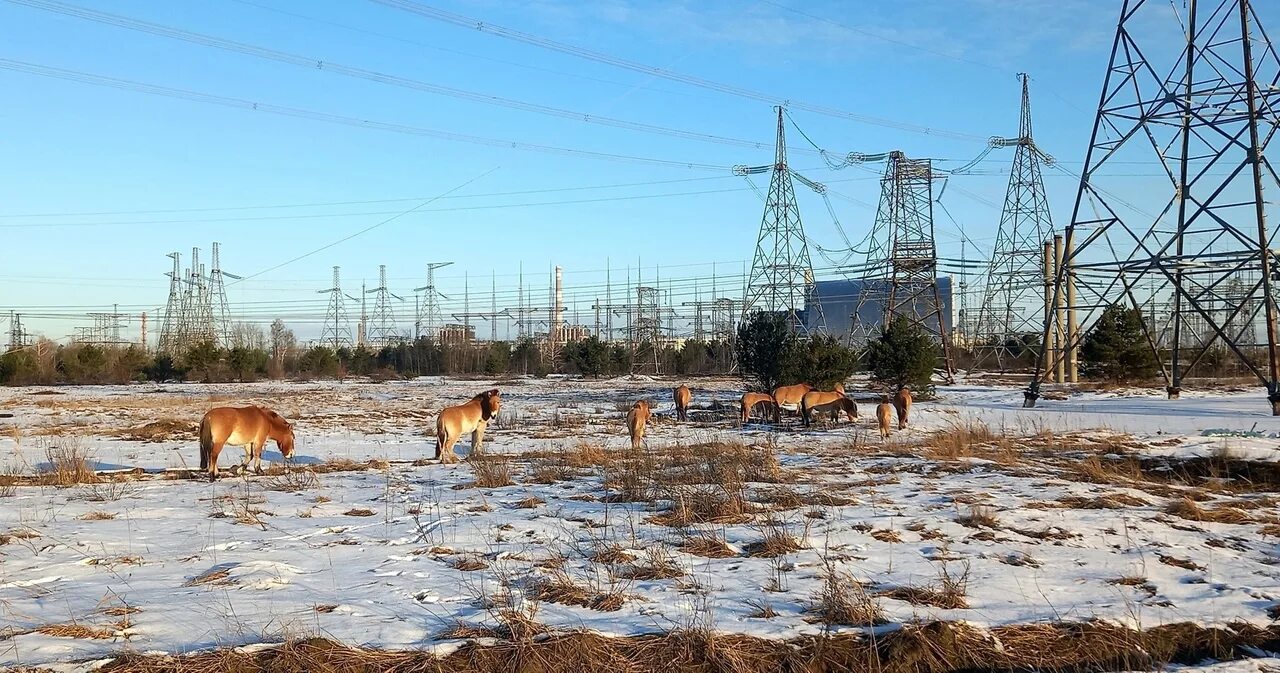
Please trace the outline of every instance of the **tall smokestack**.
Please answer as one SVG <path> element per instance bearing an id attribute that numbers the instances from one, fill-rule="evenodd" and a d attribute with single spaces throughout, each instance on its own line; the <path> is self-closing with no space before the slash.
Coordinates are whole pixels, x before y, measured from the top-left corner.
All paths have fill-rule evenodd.
<path id="1" fill-rule="evenodd" d="M 555 268 L 555 303 L 553 317 L 554 340 L 561 341 L 563 333 L 563 317 L 564 307 L 563 296 L 562 267 L 557 265 Z"/>

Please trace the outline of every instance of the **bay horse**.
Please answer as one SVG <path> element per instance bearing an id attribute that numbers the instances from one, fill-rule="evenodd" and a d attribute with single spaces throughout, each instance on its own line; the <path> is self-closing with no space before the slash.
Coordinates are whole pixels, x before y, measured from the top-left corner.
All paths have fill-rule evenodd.
<path id="1" fill-rule="evenodd" d="M 766 412 L 766 418 L 771 420 L 776 423 L 779 419 L 779 414 L 778 407 L 773 397 L 769 393 L 751 392 L 747 392 L 742 396 L 740 404 L 741 410 L 741 420 L 742 424 L 748 423 L 752 413 L 758 406 L 764 405 Z"/>
<path id="2" fill-rule="evenodd" d="M 803 396 L 810 391 L 813 390 L 813 386 L 805 383 L 786 386 L 780 386 L 774 389 L 773 396 L 775 402 L 779 408 L 791 411 L 799 411 Z"/>
<path id="3" fill-rule="evenodd" d="M 911 407 L 913 403 L 913 398 L 911 393 L 905 386 L 899 390 L 894 399 L 893 404 L 898 420 L 899 429 L 905 429 L 908 424 L 908 418 Z"/>
<path id="4" fill-rule="evenodd" d="M 639 400 L 633 404 L 627 415 L 627 425 L 631 442 L 632 449 L 640 449 L 644 434 L 646 425 L 651 415 L 650 404 L 645 400 Z"/>
<path id="5" fill-rule="evenodd" d="M 242 407 L 219 407 L 209 410 L 202 419 L 199 429 L 200 457 L 200 469 L 208 471 L 210 482 L 218 478 L 218 458 L 224 445 L 245 447 L 245 458 L 239 467 L 246 468 L 253 462 L 257 473 L 262 474 L 261 461 L 262 450 L 269 439 L 275 441 L 282 455 L 286 460 L 291 458 L 294 450 L 294 434 L 292 426 L 275 411 L 259 406 Z"/>
<path id="6" fill-rule="evenodd" d="M 838 421 L 840 411 L 844 412 L 850 421 L 859 419 L 856 403 L 844 395 L 842 386 L 837 385 L 838 390 L 828 391 L 810 391 L 801 398 L 801 411 L 805 427 L 811 424 L 813 412 L 823 413 L 830 411 L 832 421 Z"/>
<path id="7" fill-rule="evenodd" d="M 677 414 L 678 421 L 687 421 L 687 414 L 691 399 L 691 393 L 687 385 L 682 385 L 672 390 Z"/>
<path id="8" fill-rule="evenodd" d="M 877 406 L 876 413 L 879 430 L 882 439 L 888 439 L 891 433 L 892 427 L 891 423 L 892 419 L 893 409 L 889 403 L 887 396 L 882 396 L 881 401 Z"/>
<path id="9" fill-rule="evenodd" d="M 481 448 L 487 423 L 499 413 L 501 404 L 500 391 L 495 388 L 478 394 L 463 404 L 445 408 L 438 415 L 436 424 L 437 456 L 443 464 L 457 463 L 458 459 L 454 446 L 464 434 L 472 434 L 471 456 L 478 454 Z"/>

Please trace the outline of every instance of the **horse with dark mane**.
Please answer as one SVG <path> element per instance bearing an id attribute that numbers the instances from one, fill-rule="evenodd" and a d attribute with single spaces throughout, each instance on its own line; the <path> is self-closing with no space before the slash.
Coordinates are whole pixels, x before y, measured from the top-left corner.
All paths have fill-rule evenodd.
<path id="1" fill-rule="evenodd" d="M 453 447 L 464 434 L 472 434 L 471 456 L 480 452 L 487 423 L 499 413 L 501 402 L 499 389 L 492 389 L 476 395 L 469 402 L 443 409 L 437 417 L 436 431 L 437 443 L 437 457 L 444 463 L 455 463 L 458 459 Z"/>
<path id="2" fill-rule="evenodd" d="M 286 460 L 292 457 L 294 446 L 294 435 L 292 426 L 275 411 L 259 406 L 242 407 L 217 407 L 207 412 L 201 422 L 199 430 L 200 446 L 200 470 L 207 470 L 211 481 L 218 478 L 218 458 L 224 445 L 245 447 L 245 458 L 239 468 L 247 468 L 252 461 L 257 473 L 261 474 L 261 455 L 267 440 L 274 440 Z"/>

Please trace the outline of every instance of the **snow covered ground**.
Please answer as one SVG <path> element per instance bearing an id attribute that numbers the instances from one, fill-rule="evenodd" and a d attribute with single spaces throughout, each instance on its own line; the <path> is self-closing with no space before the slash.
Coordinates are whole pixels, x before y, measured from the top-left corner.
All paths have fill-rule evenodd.
<path id="1" fill-rule="evenodd" d="M 0 667 L 92 659 L 123 650 L 180 652 L 314 635 L 371 647 L 452 649 L 458 625 L 491 626 L 501 609 L 520 609 L 548 627 L 630 635 L 710 622 L 716 630 L 779 638 L 861 626 L 824 624 L 815 611 L 823 587 L 859 585 L 889 624 L 940 618 L 990 626 L 1104 618 L 1139 628 L 1179 622 L 1269 624 L 1268 611 L 1280 601 L 1280 501 L 1239 480 L 1161 483 L 1119 470 L 1080 470 L 1080 464 L 1109 465 L 1114 454 L 1278 460 L 1280 427 L 1259 389 L 1188 391 L 1176 402 L 1142 391 L 1079 393 L 1023 410 L 1020 388 L 966 385 L 939 388 L 939 400 L 917 404 L 910 428 L 882 444 L 872 425 L 872 402 L 861 402 L 862 421 L 808 429 L 737 424 L 738 380 L 693 380 L 695 410 L 689 423 L 671 421 L 670 381 L 648 379 L 467 381 L 424 379 L 409 382 L 0 388 L 0 471 L 23 474 L 40 470 L 51 446 L 86 451 L 99 470 L 177 470 L 199 463 L 192 427 L 211 405 L 265 403 L 295 422 L 298 445 L 293 476 L 227 477 L 217 483 L 150 476 L 117 485 L 20 486 L 0 499 Z M 434 412 L 494 385 L 503 390 L 502 414 L 485 439 L 490 458 L 480 466 L 412 462 L 434 457 Z M 642 396 L 653 400 L 660 415 L 645 439 L 658 469 L 644 473 L 628 455 L 623 410 Z M 685 473 L 741 467 L 743 455 L 752 467 L 740 488 L 732 479 L 693 480 Z M 644 497 L 619 497 L 635 479 L 648 479 Z M 666 460 L 689 468 L 676 479 L 662 471 Z M 1253 671 L 1261 664 L 1235 662 L 1214 670 Z M 373 469 L 329 469 L 374 458 Z M 511 485 L 486 487 L 476 477 L 506 481 Z M 239 451 L 228 450 L 223 465 L 239 461 Z"/>

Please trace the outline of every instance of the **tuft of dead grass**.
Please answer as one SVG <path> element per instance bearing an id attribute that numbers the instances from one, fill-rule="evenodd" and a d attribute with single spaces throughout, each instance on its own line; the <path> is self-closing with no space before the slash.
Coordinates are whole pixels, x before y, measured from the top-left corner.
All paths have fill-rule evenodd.
<path id="1" fill-rule="evenodd" d="M 115 631 L 98 627 L 93 627 L 75 623 L 53 624 L 41 626 L 36 629 L 38 633 L 54 637 L 101 640 L 111 639 L 115 637 Z"/>
<path id="2" fill-rule="evenodd" d="M 1220 505 L 1211 509 L 1202 508 L 1198 503 L 1188 498 L 1184 497 L 1179 500 L 1173 502 L 1165 509 L 1166 513 L 1185 519 L 1193 521 L 1232 524 L 1241 524 L 1253 522 L 1253 517 L 1243 510 L 1225 505 Z"/>
<path id="3" fill-rule="evenodd" d="M 675 560 L 665 546 L 655 544 L 645 548 L 642 559 L 637 563 L 615 571 L 614 575 L 621 579 L 646 581 L 677 578 L 685 576 L 685 571 Z"/>
<path id="4" fill-rule="evenodd" d="M 235 584 L 235 580 L 230 577 L 230 569 L 226 567 L 213 567 L 183 583 L 182 587 L 188 587 L 210 585 L 228 585 Z"/>
<path id="5" fill-rule="evenodd" d="M 358 507 L 350 509 L 344 513 L 345 516 L 360 517 L 370 517 L 376 515 L 375 511 L 371 509 L 362 507 Z"/>
<path id="6" fill-rule="evenodd" d="M 887 623 L 885 615 L 873 596 L 866 592 L 863 586 L 846 573 L 837 570 L 829 559 L 825 561 L 822 586 L 815 594 L 807 611 L 811 616 L 810 621 L 822 623 L 831 626 L 837 625 L 854 626 L 875 626 Z"/>
<path id="7" fill-rule="evenodd" d="M 928 585 L 896 587 L 879 593 L 879 595 L 917 605 L 931 606 L 942 609 L 968 609 L 966 597 L 970 566 L 965 562 L 961 573 L 957 575 L 951 573 L 946 563 L 939 564 L 937 582 Z"/>
<path id="8" fill-rule="evenodd" d="M 682 552 L 707 558 L 728 558 L 736 555 L 732 548 L 727 544 L 722 533 L 714 529 L 695 528 L 687 531 L 681 544 L 680 548 Z"/>
<path id="9" fill-rule="evenodd" d="M 786 522 L 774 519 L 770 519 L 760 523 L 757 527 L 761 534 L 761 539 L 746 546 L 744 550 L 748 556 L 771 558 L 782 556 L 800 550 L 801 546 L 793 534 L 789 526 Z"/>
<path id="10" fill-rule="evenodd" d="M 738 483 L 719 486 L 704 486 L 674 487 L 669 490 L 666 497 L 673 504 L 669 510 L 650 519 L 653 523 L 680 528 L 703 523 L 715 523 L 719 524 L 742 523 L 748 520 L 755 507 L 747 500 L 742 485 Z"/>
<path id="11" fill-rule="evenodd" d="M 483 558 L 478 555 L 472 554 L 456 555 L 449 563 L 450 567 L 460 571 L 471 572 L 487 569 L 489 565 Z"/>
<path id="12" fill-rule="evenodd" d="M 91 511 L 76 517 L 81 520 L 90 521 L 99 521 L 115 519 L 117 515 L 114 513 L 98 510 L 100 511 Z"/>
<path id="13" fill-rule="evenodd" d="M 474 480 L 470 485 L 476 488 L 498 488 L 513 485 L 511 460 L 507 457 L 499 454 L 485 454 L 481 455 L 472 455 L 467 462 L 474 475 Z"/>
<path id="14" fill-rule="evenodd" d="M 293 469 L 259 480 L 263 489 L 280 492 L 298 492 L 318 488 L 320 481 L 317 473 L 311 469 Z"/>
<path id="15" fill-rule="evenodd" d="M 45 448 L 46 462 L 39 466 L 38 473 L 40 484 L 47 485 L 66 486 L 92 483 L 98 480 L 91 466 L 89 450 L 81 445 L 75 437 L 57 437 Z"/>
<path id="16" fill-rule="evenodd" d="M 993 508 L 985 505 L 975 505 L 970 507 L 966 513 L 957 516 L 956 522 L 964 526 L 972 528 L 987 528 L 994 529 L 999 527 L 998 519 Z"/>
<path id="17" fill-rule="evenodd" d="M 546 502 L 542 498 L 535 495 L 531 495 L 518 501 L 512 505 L 517 509 L 532 509 L 544 504 Z"/>

